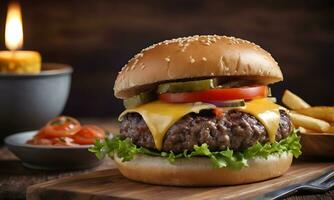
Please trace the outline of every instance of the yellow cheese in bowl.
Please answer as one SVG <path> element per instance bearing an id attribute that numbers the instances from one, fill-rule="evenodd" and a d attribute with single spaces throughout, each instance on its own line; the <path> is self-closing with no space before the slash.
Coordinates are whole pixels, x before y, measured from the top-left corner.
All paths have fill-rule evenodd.
<path id="1" fill-rule="evenodd" d="M 38 52 L 34 51 L 0 51 L 0 73 L 11 73 L 26 74 L 24 73 L 36 74 L 40 72 L 41 70 L 41 56 Z"/>

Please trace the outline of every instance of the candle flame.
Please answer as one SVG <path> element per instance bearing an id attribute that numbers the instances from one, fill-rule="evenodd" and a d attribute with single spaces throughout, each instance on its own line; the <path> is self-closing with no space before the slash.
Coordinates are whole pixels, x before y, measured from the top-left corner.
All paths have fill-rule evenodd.
<path id="1" fill-rule="evenodd" d="M 23 34 L 22 19 L 20 6 L 18 3 L 14 2 L 9 4 L 7 14 L 5 30 L 5 43 L 7 48 L 11 50 L 15 50 L 21 48 L 23 45 Z"/>

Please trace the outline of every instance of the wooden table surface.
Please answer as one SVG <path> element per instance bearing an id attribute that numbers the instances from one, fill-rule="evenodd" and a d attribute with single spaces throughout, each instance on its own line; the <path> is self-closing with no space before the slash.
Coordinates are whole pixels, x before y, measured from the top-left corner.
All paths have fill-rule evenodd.
<path id="1" fill-rule="evenodd" d="M 34 170 L 23 167 L 20 161 L 5 147 L 0 147 L 0 199 L 25 199 L 26 191 L 27 187 L 31 185 L 53 179 L 56 179 L 60 177 L 69 176 L 105 169 L 112 168 L 116 167 L 111 159 L 107 159 L 99 166 L 95 168 L 86 170 L 66 171 L 46 171 Z M 314 195 L 315 194 L 299 194 L 286 198 L 292 200 L 299 200 L 334 199 L 334 189 L 326 193 Z M 110 120 L 82 120 L 87 122 L 94 123 L 102 127 L 111 131 L 117 131 L 117 125 L 114 121 Z"/>

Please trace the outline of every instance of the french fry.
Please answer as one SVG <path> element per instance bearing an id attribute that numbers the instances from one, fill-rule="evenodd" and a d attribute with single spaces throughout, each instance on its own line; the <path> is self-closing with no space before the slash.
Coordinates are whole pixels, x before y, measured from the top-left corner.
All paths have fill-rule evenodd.
<path id="1" fill-rule="evenodd" d="M 286 89 L 283 95 L 282 100 L 283 104 L 284 104 L 288 107 L 293 110 L 304 109 L 304 108 L 308 108 L 311 106 L 302 99 L 290 91 Z"/>
<path id="2" fill-rule="evenodd" d="M 316 131 L 304 128 L 305 127 L 300 127 L 298 128 L 301 133 L 312 133 L 316 132 Z"/>
<path id="3" fill-rule="evenodd" d="M 327 121 L 334 122 L 334 106 L 317 106 L 313 107 L 301 109 L 295 110 L 299 113 L 312 117 L 320 119 Z"/>
<path id="4" fill-rule="evenodd" d="M 288 113 L 290 114 L 291 120 L 295 127 L 302 127 L 320 132 L 325 132 L 329 130 L 330 129 L 330 125 L 328 122 L 318 119 L 304 115 L 292 112 Z"/>
<path id="5" fill-rule="evenodd" d="M 334 133 L 334 126 L 331 126 L 327 131 L 327 132 L 332 133 Z"/>

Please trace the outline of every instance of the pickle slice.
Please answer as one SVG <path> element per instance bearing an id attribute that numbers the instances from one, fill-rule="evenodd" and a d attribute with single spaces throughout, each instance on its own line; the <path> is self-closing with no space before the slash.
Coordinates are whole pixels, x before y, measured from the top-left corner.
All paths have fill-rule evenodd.
<path id="1" fill-rule="evenodd" d="M 268 97 L 266 98 L 274 103 L 278 102 L 276 101 L 278 100 L 274 97 Z"/>
<path id="2" fill-rule="evenodd" d="M 154 92 L 150 91 L 148 92 L 143 92 L 139 94 L 124 100 L 123 103 L 126 109 L 127 108 L 133 108 L 139 106 L 139 105 L 147 103 L 156 99 L 156 96 Z"/>
<path id="3" fill-rule="evenodd" d="M 268 91 L 266 92 L 268 92 L 267 96 L 270 97 L 272 97 L 272 92 L 270 87 L 267 87 Z"/>
<path id="4" fill-rule="evenodd" d="M 214 88 L 218 85 L 218 83 L 217 79 L 207 79 L 203 80 L 199 80 L 183 82 L 177 82 L 160 84 L 158 87 L 158 93 L 160 94 L 169 92 L 173 93 L 182 92 L 186 92 L 199 91 L 206 90 Z"/>
<path id="5" fill-rule="evenodd" d="M 233 80 L 235 81 L 230 81 L 223 83 L 220 84 L 216 87 L 219 88 L 232 88 L 246 86 L 251 85 L 252 82 L 249 80 Z"/>

